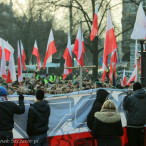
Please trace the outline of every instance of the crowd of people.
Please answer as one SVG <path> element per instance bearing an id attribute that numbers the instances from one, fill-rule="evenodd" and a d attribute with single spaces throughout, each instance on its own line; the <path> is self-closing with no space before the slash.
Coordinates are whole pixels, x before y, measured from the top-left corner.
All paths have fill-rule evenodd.
<path id="1" fill-rule="evenodd" d="M 108 100 L 108 97 L 109 93 L 104 89 L 100 89 L 98 90 L 97 91 L 96 98 L 90 111 L 87 117 L 87 125 L 88 127 L 91 131 L 92 136 L 96 139 L 97 139 L 97 146 L 121 146 L 121 142 L 120 138 L 124 133 L 122 126 L 120 113 L 118 111 L 114 103 L 110 100 Z M 145 137 L 146 111 L 146 93 L 139 82 L 135 82 L 133 85 L 133 90 L 131 94 L 127 93 L 123 101 L 123 107 L 126 112 L 127 124 L 127 126 L 126 131 L 127 129 L 128 145 L 131 146 L 145 146 Z"/>
<path id="2" fill-rule="evenodd" d="M 17 81 L 10 83 L 6 83 L 6 81 L 2 78 L 0 78 L 0 85 L 4 86 L 8 91 L 8 95 L 17 95 L 20 93 L 27 95 L 35 95 L 36 90 L 41 89 L 45 92 L 46 95 L 55 94 L 63 94 L 73 92 L 80 91 L 80 86 L 79 88 L 80 81 L 80 77 L 77 73 L 73 75 L 72 76 L 70 79 L 67 79 L 63 80 L 63 77 L 54 75 L 54 73 L 50 75 L 39 75 L 38 73 L 34 73 L 30 78 L 28 77 L 23 77 L 23 81 L 20 83 L 17 82 Z M 97 79 L 93 79 L 86 73 L 87 74 L 83 74 L 83 79 L 82 83 L 83 87 L 82 90 L 85 90 L 99 88 L 115 88 L 120 89 L 127 88 L 131 88 L 133 83 L 132 82 L 131 87 L 127 86 L 123 87 L 122 85 L 121 87 L 121 81 L 118 82 L 118 78 L 117 81 L 117 85 L 114 86 L 110 84 L 110 80 L 109 82 L 107 78 L 103 84 L 102 81 L 100 77 Z M 119 81 L 120 80 L 122 79 L 120 77 Z"/>
<path id="3" fill-rule="evenodd" d="M 91 132 L 93 138 L 97 139 L 97 146 L 121 146 L 121 141 L 120 137 L 124 134 L 121 121 L 121 116 L 117 109 L 115 103 L 108 99 L 109 92 L 104 89 L 99 89 L 96 93 L 96 98 L 90 111 L 87 117 L 87 125 Z M 123 101 L 123 107 L 127 114 L 127 133 L 129 146 L 145 146 L 145 133 L 146 115 L 145 117 L 146 109 L 146 94 L 144 90 L 139 82 L 135 82 L 133 85 L 133 91 L 129 94 L 128 92 Z M 32 81 L 36 82 L 39 86 L 39 88 L 37 87 L 36 91 L 33 91 L 37 99 L 35 103 L 30 105 L 29 109 L 26 129 L 29 139 L 30 146 L 48 146 L 47 136 L 47 132 L 49 128 L 49 119 L 51 112 L 50 106 L 46 100 L 44 100 L 45 96 L 45 90 L 41 89 L 40 79 L 36 80 L 38 76 L 34 76 L 28 81 L 29 87 L 33 84 L 29 83 Z M 22 114 L 25 112 L 24 97 L 22 94 L 23 90 L 19 90 L 21 86 L 27 85 L 25 81 L 21 84 L 16 92 L 19 93 L 18 99 L 19 99 L 18 105 L 12 101 L 8 101 L 7 95 L 8 95 L 9 86 L 6 84 L 0 86 L 0 145 L 9 146 L 14 146 L 13 139 L 13 134 L 12 130 L 14 126 L 14 114 Z M 52 80 L 54 86 L 54 77 L 50 77 L 52 78 L 49 82 L 44 77 L 43 81 L 49 85 L 50 85 Z M 7 86 L 7 89 L 4 87 L 3 86 Z M 61 82 L 61 77 L 59 81 Z M 18 86 L 16 83 L 14 85 Z M 98 82 L 100 81 L 95 81 Z"/>

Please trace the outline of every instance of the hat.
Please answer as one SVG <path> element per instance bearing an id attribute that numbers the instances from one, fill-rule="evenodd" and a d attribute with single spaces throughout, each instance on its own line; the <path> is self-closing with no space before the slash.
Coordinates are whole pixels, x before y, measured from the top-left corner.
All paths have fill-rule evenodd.
<path id="1" fill-rule="evenodd" d="M 8 87 L 7 83 L 2 83 L 1 85 L 7 88 L 8 88 Z"/>
<path id="2" fill-rule="evenodd" d="M 73 80 L 73 85 L 79 84 L 79 83 L 76 79 L 74 82 Z"/>
<path id="3" fill-rule="evenodd" d="M 8 92 L 6 88 L 2 86 L 0 86 L 0 96 L 7 96 Z"/>
<path id="4" fill-rule="evenodd" d="M 99 82 L 101 81 L 96 81 L 95 84 L 103 85 L 102 84 L 104 83 Z"/>

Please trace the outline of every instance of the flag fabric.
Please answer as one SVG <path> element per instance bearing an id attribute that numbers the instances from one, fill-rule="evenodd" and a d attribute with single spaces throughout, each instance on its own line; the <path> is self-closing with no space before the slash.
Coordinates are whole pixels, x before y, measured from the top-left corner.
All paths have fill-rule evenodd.
<path id="1" fill-rule="evenodd" d="M 81 27 L 81 23 L 78 30 L 78 32 L 75 42 L 73 50 L 73 52 L 76 56 L 77 60 L 80 66 L 81 64 L 82 68 L 84 65 L 84 61 L 83 54 L 85 50 L 84 48 L 83 50 L 84 45 L 83 47 L 83 39 L 82 34 L 81 30 L 82 32 Z"/>
<path id="2" fill-rule="evenodd" d="M 85 53 L 85 45 L 83 36 L 83 32 L 82 35 L 82 43 L 83 53 Z"/>
<path id="3" fill-rule="evenodd" d="M 146 18 L 144 10 L 142 4 L 142 3 L 141 1 L 137 12 L 136 19 L 133 31 L 131 35 L 131 39 L 136 39 L 134 40 L 139 39 L 143 39 L 141 40 L 146 39 Z"/>
<path id="4" fill-rule="evenodd" d="M 108 14 L 107 23 L 106 31 L 105 42 L 104 47 L 103 62 L 103 71 L 104 69 L 102 79 L 103 83 L 104 82 L 106 75 L 107 71 L 108 59 L 108 55 L 116 50 L 114 49 L 117 49 L 117 45 L 115 36 L 113 27 L 112 22 L 110 11 L 111 10 L 108 10 Z"/>
<path id="5" fill-rule="evenodd" d="M 117 54 L 116 50 L 118 49 L 115 49 L 113 53 L 112 51 L 111 57 L 110 68 L 109 77 L 112 82 L 113 78 L 113 73 L 115 78 L 116 78 L 116 70 L 117 58 Z"/>
<path id="6" fill-rule="evenodd" d="M 36 56 L 37 58 L 38 67 L 40 70 L 41 66 L 41 63 L 39 53 L 37 43 L 35 39 L 35 44 L 34 45 L 32 54 Z"/>
<path id="7" fill-rule="evenodd" d="M 2 52 L 2 43 L 4 47 L 5 56 L 5 60 L 8 61 L 10 60 L 10 56 L 12 51 L 14 50 L 10 44 L 6 41 L 1 38 L 0 39 L 0 58 L 1 60 Z"/>
<path id="8" fill-rule="evenodd" d="M 98 1 L 96 7 L 96 8 L 93 21 L 92 26 L 90 37 L 90 39 L 92 42 L 95 37 L 96 35 L 97 37 L 98 31 Z"/>
<path id="9" fill-rule="evenodd" d="M 135 81 L 137 74 L 137 65 L 134 69 L 133 73 L 132 73 L 130 78 L 129 79 L 127 83 L 128 86 L 130 86 L 130 82 Z"/>
<path id="10" fill-rule="evenodd" d="M 2 51 L 1 64 L 1 76 L 4 78 L 2 79 L 6 79 L 6 69 L 5 60 L 5 56 L 4 45 L 2 41 Z"/>
<path id="11" fill-rule="evenodd" d="M 45 69 L 47 60 L 55 53 L 57 52 L 55 45 L 53 33 L 52 29 L 51 29 L 48 42 L 47 47 L 46 53 L 43 65 L 43 69 Z"/>
<path id="12" fill-rule="evenodd" d="M 137 61 L 138 53 L 138 47 L 137 40 L 136 38 L 135 47 L 135 60 L 134 67 L 138 66 L 137 65 Z"/>
<path id="13" fill-rule="evenodd" d="M 73 145 L 80 146 L 82 145 L 87 146 L 90 142 L 90 146 L 93 145 L 97 145 L 97 144 L 96 140 L 92 137 L 88 127 L 87 124 L 87 116 L 91 109 L 94 102 L 96 98 L 96 93 L 97 89 L 91 91 L 89 90 L 88 89 L 88 93 L 83 91 L 73 92 L 68 95 L 64 94 L 58 94 L 54 99 L 54 96 L 47 96 L 46 100 L 49 102 L 51 113 L 49 119 L 50 121 L 48 125 L 49 125 L 49 129 L 47 133 L 47 141 L 48 139 L 50 145 L 53 146 L 66 146 L 70 145 L 75 146 Z M 18 146 L 18 142 L 20 146 L 29 146 L 29 144 L 27 138 L 28 138 L 26 130 L 27 119 L 28 111 L 30 104 L 33 104 L 36 100 L 35 96 L 28 96 L 31 98 L 25 98 L 25 102 L 24 102 L 26 109 L 25 108 L 25 113 L 17 116 L 16 114 L 14 117 L 15 124 L 14 127 L 14 146 Z M 121 115 L 122 126 L 123 128 L 124 134 L 121 138 L 121 146 L 127 146 L 128 144 L 127 134 L 126 129 L 127 125 L 126 112 L 121 105 L 123 104 L 123 100 L 125 97 L 126 91 L 120 90 L 116 90 L 112 91 L 107 89 L 107 90 L 110 94 L 109 99 L 113 101 Z M 17 97 L 18 99 L 18 95 L 16 95 L 14 99 L 12 95 L 11 100 L 17 104 L 18 102 Z M 57 116 L 53 116 L 57 113 L 59 113 Z M 123 93 L 125 94 L 121 94 L 121 92 Z M 146 141 L 146 137 L 145 135 L 145 139 Z M 146 124 L 145 127 L 146 129 Z"/>
<path id="14" fill-rule="evenodd" d="M 18 82 L 21 83 L 23 78 L 22 77 L 22 71 L 21 58 L 19 44 L 19 40 L 18 43 Z"/>
<path id="15" fill-rule="evenodd" d="M 72 58 L 71 45 L 70 33 L 69 32 L 68 38 L 68 42 L 67 47 L 64 53 L 63 57 L 65 60 L 65 67 L 72 67 Z M 68 69 L 64 68 L 63 81 L 67 76 L 68 74 L 72 73 L 72 69 Z"/>
<path id="16" fill-rule="evenodd" d="M 22 41 L 20 39 L 21 51 L 22 61 L 23 69 L 26 70 L 26 66 L 25 63 L 26 57 L 22 43 Z"/>
<path id="17" fill-rule="evenodd" d="M 126 81 L 125 69 L 124 69 L 122 83 L 121 81 L 121 86 L 126 86 L 127 82 Z"/>
<path id="18" fill-rule="evenodd" d="M 11 82 L 16 81 L 16 76 L 15 65 L 14 60 L 13 53 L 11 53 L 9 64 L 8 69 L 7 78 L 6 83 L 7 83 Z"/>

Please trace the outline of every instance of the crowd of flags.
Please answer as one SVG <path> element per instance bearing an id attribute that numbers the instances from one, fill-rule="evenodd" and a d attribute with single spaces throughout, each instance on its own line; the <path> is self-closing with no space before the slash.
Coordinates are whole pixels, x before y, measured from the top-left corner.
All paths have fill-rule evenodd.
<path id="1" fill-rule="evenodd" d="M 112 24 L 112 20 L 110 10 L 108 10 L 107 24 L 106 29 L 104 48 L 103 57 L 103 73 L 102 80 L 104 83 L 107 72 L 108 64 L 108 58 L 110 54 L 111 56 L 110 68 L 109 77 L 110 81 L 112 82 L 115 80 L 116 76 L 117 53 L 118 45 L 117 47 L 116 39 L 113 26 Z M 83 67 L 84 65 L 84 57 L 85 49 L 84 40 L 83 36 L 81 23 L 80 23 L 76 39 L 74 45 L 73 52 L 71 49 L 71 38 L 70 33 L 68 35 L 68 39 L 67 46 L 64 53 L 63 57 L 65 60 L 63 78 L 64 80 L 71 72 L 72 74 L 72 51 L 76 56 L 76 58 L 79 64 L 79 66 Z M 16 80 L 16 75 L 14 59 L 13 54 L 14 50 L 13 49 L 9 49 L 10 45 L 5 41 L 1 39 L 0 55 L 1 59 L 1 75 L 7 82 L 11 82 Z M 141 67 L 140 66 L 141 62 L 137 63 L 138 52 L 137 39 L 138 39 L 134 34 L 138 32 L 137 27 L 140 26 L 145 28 L 146 30 L 146 26 L 141 26 L 143 22 L 146 25 L 146 19 L 143 8 L 141 2 L 140 5 L 138 9 L 137 16 L 135 24 L 133 33 L 132 32 L 131 38 L 133 38 L 136 40 L 135 47 L 135 59 L 134 70 L 128 82 L 126 82 L 126 79 L 125 70 L 124 68 L 123 74 L 123 78 L 121 84 L 122 86 L 129 85 L 130 85 L 130 82 L 135 80 L 136 78 L 137 70 L 137 66 Z M 18 82 L 21 83 L 22 81 L 22 66 L 25 71 L 26 67 L 25 63 L 26 57 L 23 45 L 21 40 L 19 41 L 18 42 L 18 75 Z M 44 69 L 45 69 L 47 61 L 51 60 L 53 53 L 54 55 L 57 51 L 57 50 L 55 46 L 54 38 L 52 29 L 51 29 L 47 45 L 46 54 L 44 59 L 43 68 Z M 98 2 L 97 2 L 92 25 L 90 36 L 90 40 L 93 41 L 98 34 Z M 38 48 L 36 40 L 35 41 L 32 54 L 36 57 L 39 70 L 40 68 L 41 70 L 41 62 Z M 6 68 L 5 61 L 9 61 L 8 72 L 6 75 Z M 146 38 L 146 34 L 144 34 L 145 40 Z M 142 34 L 137 34 L 140 35 L 144 35 L 140 32 Z"/>

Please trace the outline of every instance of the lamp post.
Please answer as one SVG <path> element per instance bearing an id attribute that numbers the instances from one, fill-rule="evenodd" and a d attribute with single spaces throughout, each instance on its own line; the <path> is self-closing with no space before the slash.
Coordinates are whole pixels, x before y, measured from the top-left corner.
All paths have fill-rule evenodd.
<path id="1" fill-rule="evenodd" d="M 144 42 L 144 40 L 139 40 L 139 41 L 141 45 L 141 78 L 140 76 L 142 87 L 145 87 L 145 83 L 144 72 L 144 61 L 143 54 L 144 46 L 143 48 Z"/>

